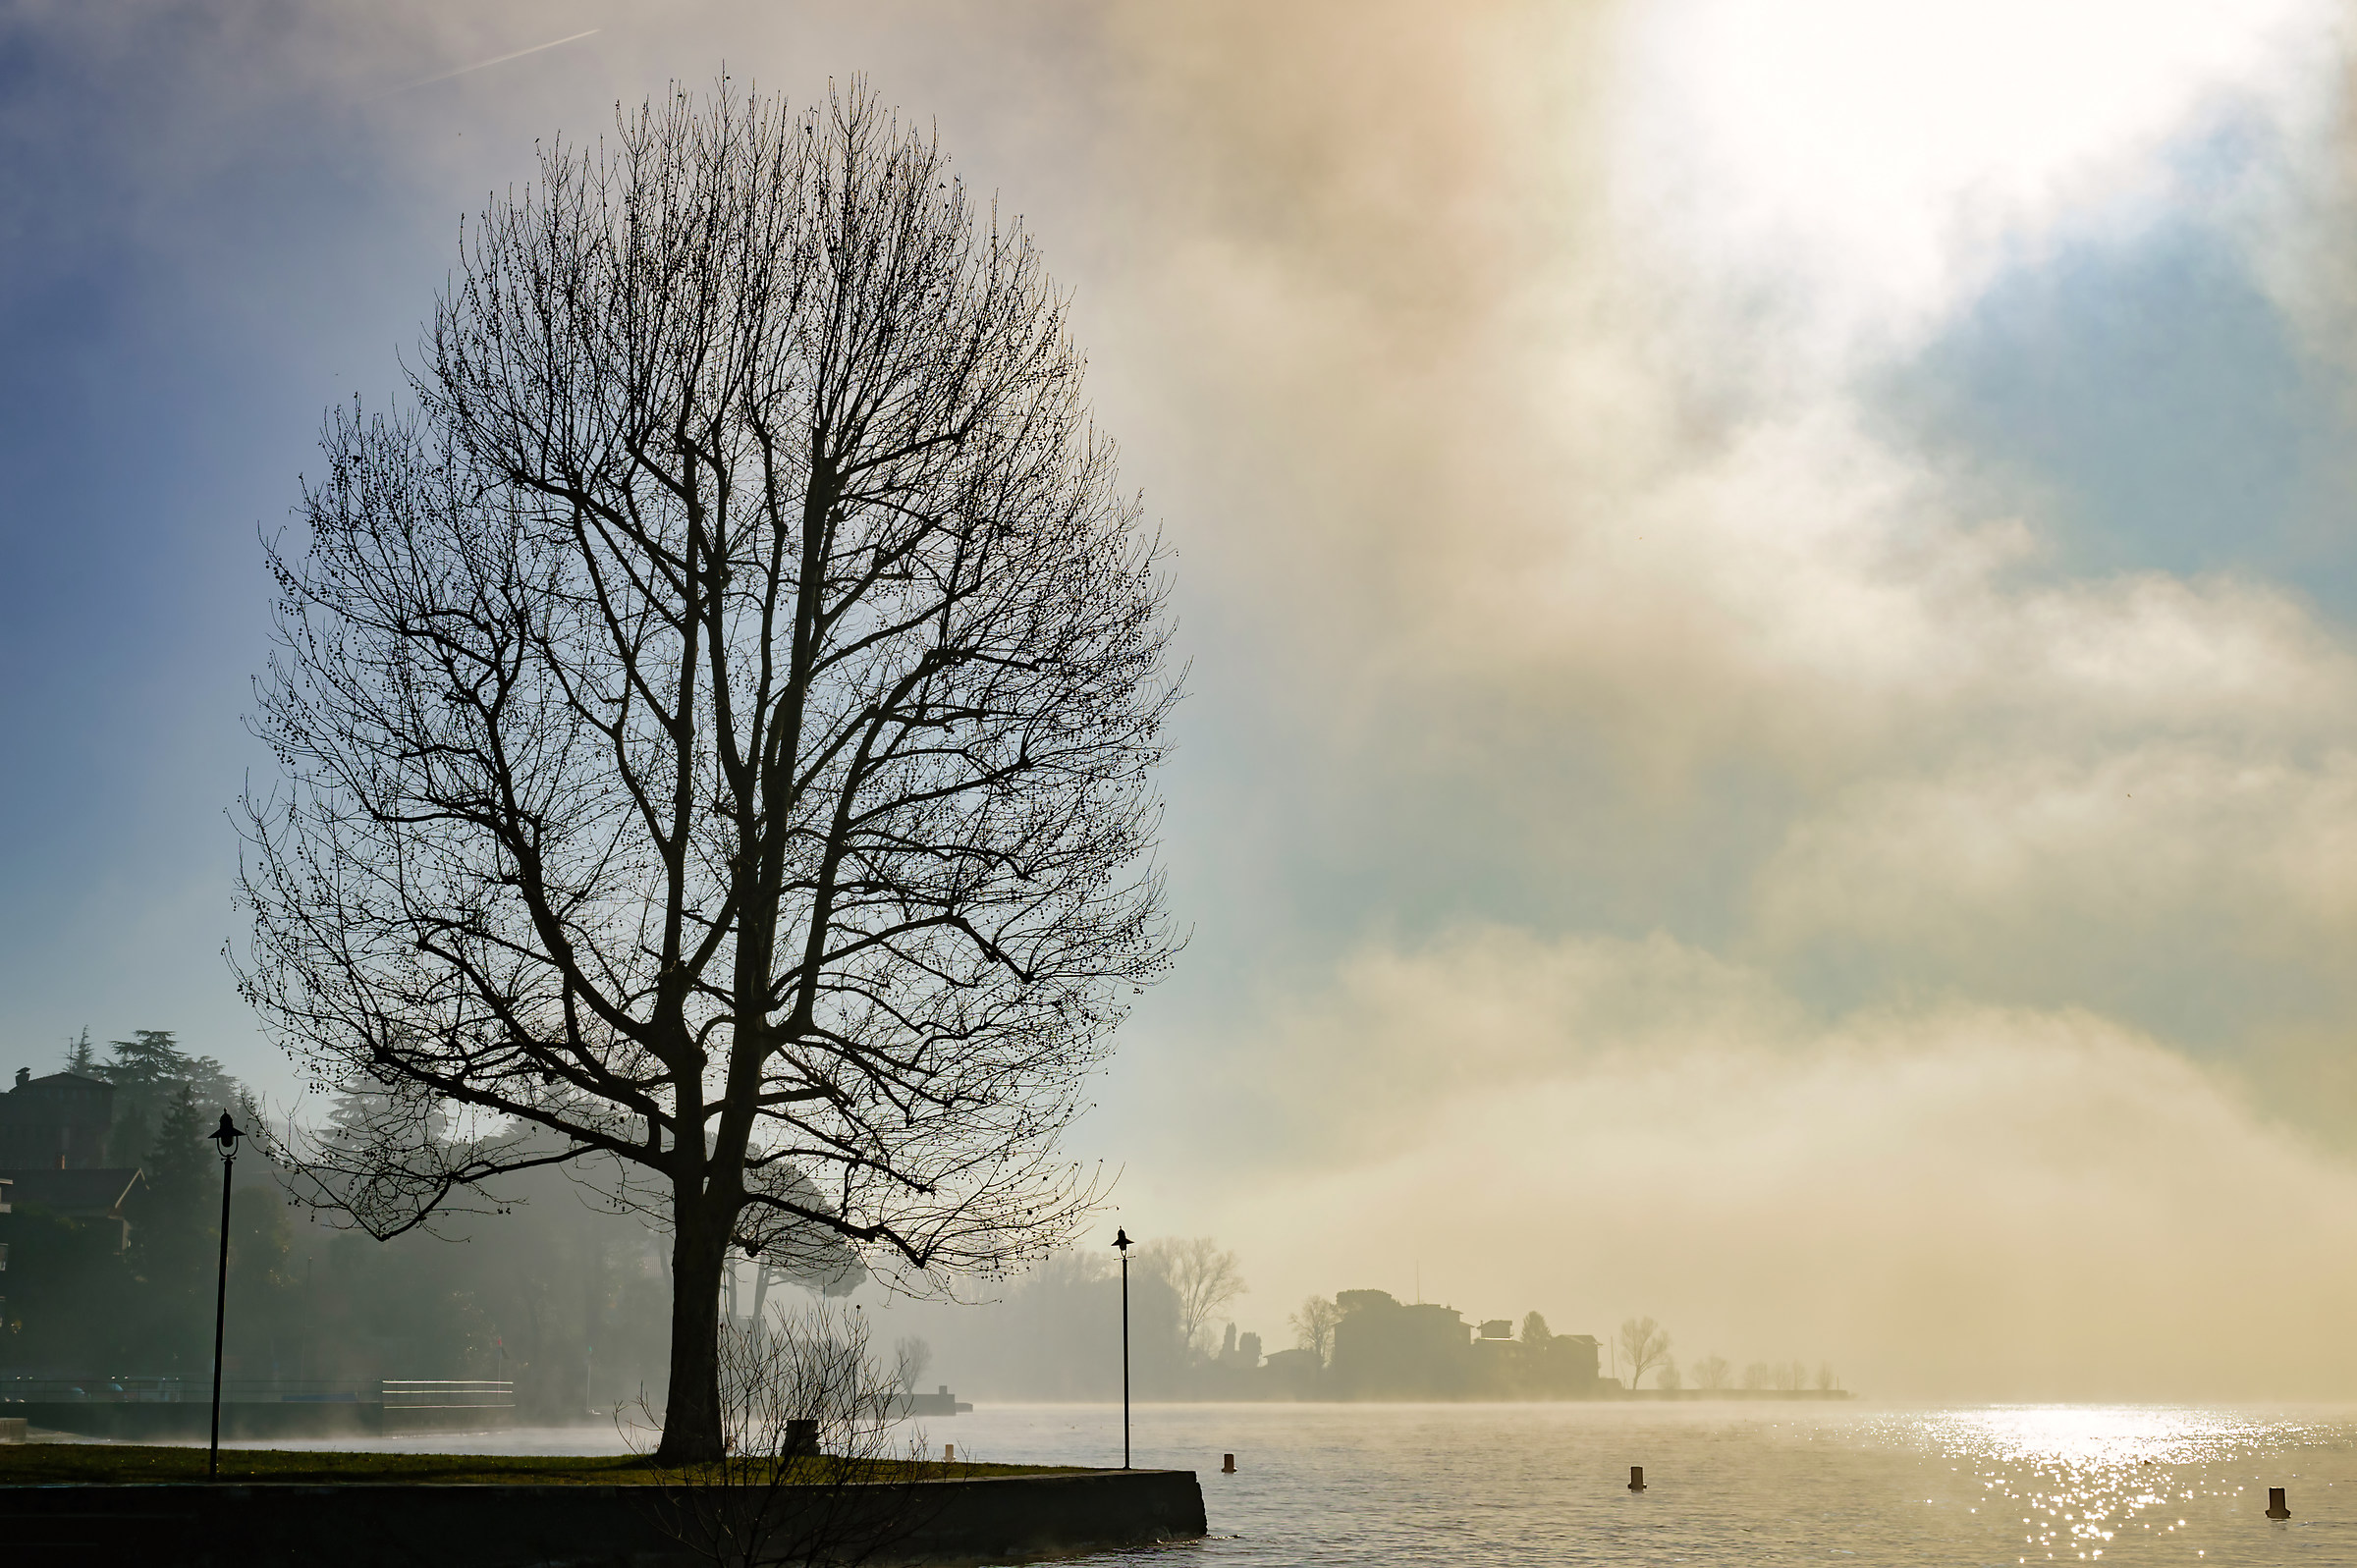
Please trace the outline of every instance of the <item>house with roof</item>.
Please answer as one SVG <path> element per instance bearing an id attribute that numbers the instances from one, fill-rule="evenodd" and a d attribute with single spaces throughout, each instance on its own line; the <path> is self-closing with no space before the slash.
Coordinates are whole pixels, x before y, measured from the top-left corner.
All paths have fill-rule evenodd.
<path id="1" fill-rule="evenodd" d="M 13 1205 L 35 1205 L 61 1217 L 113 1226 L 117 1247 L 127 1246 L 131 1222 L 126 1214 L 145 1184 L 137 1165 L 109 1163 L 109 1136 L 112 1128 L 114 1085 L 71 1071 L 35 1078 L 28 1069 L 19 1068 L 14 1086 L 0 1097 L 0 1193 Z"/>

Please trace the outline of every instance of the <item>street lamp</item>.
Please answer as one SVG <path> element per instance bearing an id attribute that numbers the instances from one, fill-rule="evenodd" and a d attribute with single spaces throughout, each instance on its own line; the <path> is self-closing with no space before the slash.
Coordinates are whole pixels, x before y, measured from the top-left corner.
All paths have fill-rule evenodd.
<path id="1" fill-rule="evenodd" d="M 224 1170 L 221 1217 L 212 1390 L 210 1449 L 208 1455 L 208 1482 L 217 1478 L 222 1374 L 223 1331 L 226 1301 L 226 1268 L 228 1255 L 231 1189 L 237 1146 L 244 1134 L 235 1127 L 229 1111 L 223 1110 L 218 1127 L 206 1137 L 218 1143 Z"/>
<path id="2" fill-rule="evenodd" d="M 1124 1470 L 1131 1469 L 1129 1337 L 1128 1328 L 1128 1268 L 1127 1251 L 1134 1244 L 1125 1234 L 1125 1229 L 1117 1226 L 1117 1236 L 1114 1242 L 1121 1259 L 1122 1290 L 1122 1334 L 1124 1408 Z"/>

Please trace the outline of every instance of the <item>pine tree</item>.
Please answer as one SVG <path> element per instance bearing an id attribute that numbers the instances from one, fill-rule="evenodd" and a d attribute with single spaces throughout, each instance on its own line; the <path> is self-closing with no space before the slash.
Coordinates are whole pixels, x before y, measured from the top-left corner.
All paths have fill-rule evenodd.
<path id="1" fill-rule="evenodd" d="M 238 1106 L 244 1090 L 217 1059 L 207 1056 L 192 1057 L 179 1048 L 174 1032 L 167 1030 L 137 1030 L 132 1039 L 111 1042 L 112 1060 L 92 1066 L 91 1073 L 116 1087 L 113 1139 L 115 1160 L 128 1163 L 149 1148 L 155 1131 L 183 1091 L 192 1094 L 208 1127 L 214 1114 Z"/>
<path id="2" fill-rule="evenodd" d="M 220 1176 L 205 1136 L 207 1117 L 184 1083 L 165 1110 L 161 1125 L 143 1163 L 147 1188 L 132 1232 L 133 1262 L 147 1303 L 152 1335 L 167 1359 L 186 1369 L 201 1359 L 205 1299 L 216 1237 L 213 1216 Z"/>
<path id="3" fill-rule="evenodd" d="M 171 1031 L 137 1030 L 132 1040 L 111 1042 L 112 1059 L 87 1070 L 115 1087 L 111 1157 L 117 1163 L 130 1163 L 145 1152 L 159 1117 L 166 1112 L 172 1088 L 186 1079 L 187 1059 L 179 1051 Z"/>
<path id="4" fill-rule="evenodd" d="M 85 1024 L 78 1041 L 69 1040 L 65 1058 L 67 1071 L 86 1076 L 95 1076 L 102 1070 L 96 1065 L 94 1049 L 91 1043 L 89 1029 Z"/>
<path id="5" fill-rule="evenodd" d="M 158 1195 L 184 1193 L 194 1194 L 204 1186 L 212 1162 L 208 1144 L 207 1117 L 188 1086 L 183 1085 L 168 1107 L 144 1166 L 150 1192 Z"/>

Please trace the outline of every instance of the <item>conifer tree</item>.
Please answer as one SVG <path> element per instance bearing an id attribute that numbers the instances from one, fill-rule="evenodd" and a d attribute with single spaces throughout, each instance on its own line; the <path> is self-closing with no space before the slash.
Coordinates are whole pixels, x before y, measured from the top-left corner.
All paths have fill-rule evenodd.
<path id="1" fill-rule="evenodd" d="M 132 1232 L 133 1266 L 146 1297 L 155 1344 L 165 1360 L 184 1372 L 200 1359 L 208 1267 L 217 1239 L 213 1204 L 217 1199 L 218 1163 L 205 1140 L 206 1116 L 185 1083 L 165 1109 L 160 1128 L 142 1163 L 147 1188 Z"/>
<path id="2" fill-rule="evenodd" d="M 200 1111 L 210 1109 L 203 1122 L 209 1127 L 213 1114 L 239 1106 L 245 1091 L 216 1058 L 190 1055 L 180 1048 L 173 1030 L 135 1030 L 132 1039 L 111 1042 L 112 1059 L 82 1069 L 116 1087 L 111 1153 L 116 1163 L 128 1164 L 138 1160 L 156 1138 L 160 1120 L 168 1114 L 177 1096 L 185 1090 L 192 1095 Z"/>

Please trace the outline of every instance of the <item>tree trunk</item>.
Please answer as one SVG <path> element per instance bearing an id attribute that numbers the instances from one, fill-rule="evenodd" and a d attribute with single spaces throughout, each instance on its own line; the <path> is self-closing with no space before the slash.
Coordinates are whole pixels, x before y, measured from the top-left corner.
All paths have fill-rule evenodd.
<path id="1" fill-rule="evenodd" d="M 730 1228 L 714 1222 L 697 1205 L 685 1205 L 679 1214 L 672 1258 L 673 1294 L 669 1384 L 662 1437 L 654 1459 L 663 1465 L 716 1461 L 725 1455 L 718 1388 L 718 1294 Z"/>

